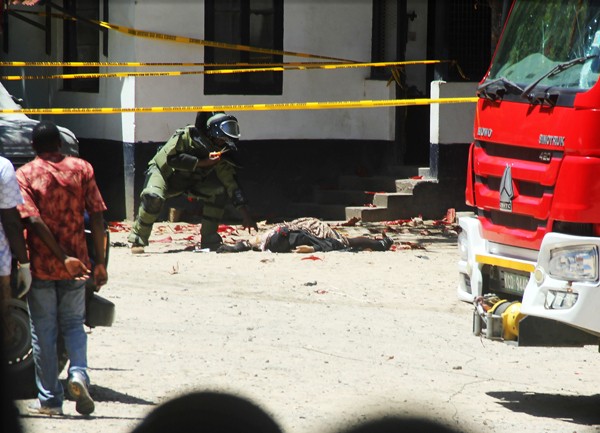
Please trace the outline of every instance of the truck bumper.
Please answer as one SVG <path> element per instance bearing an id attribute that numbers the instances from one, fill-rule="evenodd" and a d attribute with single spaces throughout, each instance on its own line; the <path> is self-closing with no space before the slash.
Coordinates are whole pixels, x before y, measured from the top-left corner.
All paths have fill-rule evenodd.
<path id="1" fill-rule="evenodd" d="M 579 281 L 567 281 L 552 277 L 548 272 L 552 252 L 558 249 L 586 246 L 594 247 L 600 252 L 600 239 L 592 237 L 573 236 L 555 233 L 550 233 L 544 236 L 535 270 L 526 288 L 523 298 L 521 312 L 527 315 L 556 320 L 595 334 L 600 336 L 600 316 L 597 311 L 600 304 L 600 283 L 598 279 L 589 282 Z M 600 257 L 596 254 L 596 261 Z"/>
<path id="2" fill-rule="evenodd" d="M 514 248 L 514 252 L 510 255 L 493 252 L 493 245 L 483 238 L 481 225 L 478 219 L 473 216 L 459 218 L 459 223 L 461 230 L 458 241 L 460 256 L 458 264 L 459 276 L 459 281 L 457 293 L 460 300 L 468 302 L 472 302 L 478 297 L 489 291 L 485 284 L 485 279 L 482 269 L 486 264 L 527 274 L 533 272 L 536 263 L 531 259 L 532 253 L 522 253 L 523 249 Z M 529 255 L 530 259 L 522 259 L 514 258 L 518 255 Z"/>
<path id="3" fill-rule="evenodd" d="M 461 231 L 458 244 L 460 255 L 458 264 L 459 276 L 459 281 L 457 293 L 460 300 L 467 302 L 473 302 L 476 297 L 481 295 L 483 288 L 483 276 L 481 271 L 482 265 L 478 264 L 475 259 L 476 255 L 487 251 L 487 243 L 483 238 L 481 234 L 481 226 L 476 217 L 464 217 L 459 219 L 459 224 Z"/>
<path id="4" fill-rule="evenodd" d="M 547 272 L 552 250 L 585 245 L 594 246 L 600 251 L 600 238 L 574 236 L 555 233 L 549 233 L 544 238 L 536 261 L 529 259 L 520 259 L 501 254 L 494 254 L 490 247 L 490 243 L 482 237 L 481 225 L 476 217 L 462 217 L 458 221 L 462 231 L 459 237 L 460 258 L 458 265 L 459 275 L 458 298 L 463 301 L 472 302 L 478 297 L 490 291 L 484 284 L 485 278 L 482 270 L 485 265 L 497 266 L 504 269 L 530 273 L 530 277 L 524 290 L 522 301 L 521 313 L 532 316 L 558 321 L 600 336 L 600 316 L 597 312 L 600 305 L 600 281 L 582 282 L 561 280 L 553 277 Z"/>

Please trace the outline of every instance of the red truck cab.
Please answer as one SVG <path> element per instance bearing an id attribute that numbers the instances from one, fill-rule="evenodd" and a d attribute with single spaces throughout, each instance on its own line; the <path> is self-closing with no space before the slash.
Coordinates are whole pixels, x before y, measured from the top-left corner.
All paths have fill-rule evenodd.
<path id="1" fill-rule="evenodd" d="M 600 119 L 600 0 L 547 1 L 515 0 L 511 9 L 488 72 L 479 85 L 472 144 L 469 155 L 466 191 L 466 203 L 474 207 L 474 215 L 460 218 L 461 233 L 459 237 L 459 299 L 475 303 L 474 332 L 492 338 L 515 341 L 522 345 L 567 346 L 598 344 L 600 335 L 600 281 L 599 277 L 600 223 L 600 137 L 597 131 Z"/>

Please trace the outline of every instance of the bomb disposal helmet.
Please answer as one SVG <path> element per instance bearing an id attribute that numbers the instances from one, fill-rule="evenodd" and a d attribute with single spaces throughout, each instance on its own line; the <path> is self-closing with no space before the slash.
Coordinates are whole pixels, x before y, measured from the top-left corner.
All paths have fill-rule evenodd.
<path id="1" fill-rule="evenodd" d="M 239 125 L 236 117 L 220 112 L 209 117 L 206 123 L 206 127 L 207 135 L 212 138 L 219 138 L 228 141 L 237 141 L 240 137 Z"/>

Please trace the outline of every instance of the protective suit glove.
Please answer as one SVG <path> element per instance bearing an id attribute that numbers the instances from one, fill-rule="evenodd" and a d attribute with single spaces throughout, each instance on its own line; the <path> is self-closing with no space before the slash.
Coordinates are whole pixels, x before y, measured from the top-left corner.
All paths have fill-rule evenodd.
<path id="1" fill-rule="evenodd" d="M 17 277 L 17 285 L 18 293 L 17 297 L 21 298 L 27 294 L 30 289 L 32 281 L 31 269 L 30 268 L 30 263 L 20 263 L 19 265 Z"/>

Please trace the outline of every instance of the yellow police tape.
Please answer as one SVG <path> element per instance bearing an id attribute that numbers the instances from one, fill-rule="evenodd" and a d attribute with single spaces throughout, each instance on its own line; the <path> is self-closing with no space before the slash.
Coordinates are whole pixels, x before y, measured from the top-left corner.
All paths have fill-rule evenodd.
<path id="1" fill-rule="evenodd" d="M 474 103 L 478 101 L 478 97 L 459 97 L 457 98 L 448 98 L 432 99 L 428 98 L 408 99 L 380 100 L 341 101 L 333 102 L 310 102 L 288 103 L 256 104 L 189 106 L 157 107 L 138 107 L 104 108 L 99 107 L 93 108 L 35 108 L 13 109 L 0 109 L 0 113 L 7 114 L 14 114 L 19 113 L 33 115 L 66 114 L 106 114 L 129 113 L 154 113 L 177 112 L 201 112 L 224 111 L 228 112 L 239 111 L 295 110 L 334 109 L 363 108 L 376 108 L 400 106 L 461 103 Z"/>
<path id="2" fill-rule="evenodd" d="M 395 66 L 422 64 L 449 63 L 455 66 L 463 79 L 467 79 L 459 65 L 455 60 L 436 60 L 389 62 L 360 62 L 334 57 L 298 52 L 261 48 L 243 45 L 210 41 L 194 38 L 140 30 L 110 23 L 105 21 L 89 20 L 99 26 L 128 35 L 173 42 L 193 44 L 217 48 L 282 56 L 289 56 L 338 61 L 342 64 L 331 65 L 323 64 L 316 66 L 314 62 L 310 64 L 284 64 L 254 65 L 243 63 L 224 66 L 240 66 L 253 67 L 245 70 L 217 70 L 209 72 L 197 72 L 195 73 L 216 74 L 276 71 L 281 71 L 285 69 L 259 69 L 267 67 L 297 67 L 297 69 L 335 69 L 343 67 L 392 67 L 392 75 L 396 81 L 400 82 L 398 71 L 393 68 Z M 105 66 L 125 66 L 129 67 L 150 66 L 209 66 L 208 64 L 196 63 L 161 63 L 123 62 L 0 62 L 0 66 L 66 66 L 73 67 L 92 66 L 96 67 Z M 85 74 L 78 76 L 74 74 L 46 76 L 30 76 L 22 77 L 12 76 L 0 77 L 0 79 L 12 80 L 31 79 L 54 79 L 105 78 L 135 76 L 176 76 L 192 74 L 194 72 L 180 73 L 164 73 L 158 72 L 150 74 L 131 73 L 134 75 L 124 75 L 127 73 L 111 74 Z M 77 20 L 76 17 L 66 14 L 57 14 L 51 13 L 51 17 L 67 20 Z M 44 12 L 25 11 L 16 9 L 20 13 L 31 14 L 45 16 Z M 8 12 L 12 12 L 9 7 Z"/>
<path id="3" fill-rule="evenodd" d="M 243 45 L 209 41 L 190 37 L 186 37 L 156 32 L 145 31 L 98 20 L 87 20 L 101 27 L 116 31 L 126 35 L 166 41 L 173 42 L 199 45 L 204 46 L 239 51 L 243 51 L 273 55 L 282 56 L 288 56 L 310 58 L 348 62 L 355 62 L 351 60 L 328 56 L 317 55 L 306 53 L 281 50 L 254 47 Z M 8 8 L 7 12 L 17 11 L 20 14 L 28 14 L 42 16 L 46 16 L 46 12 L 28 11 Z M 68 14 L 61 14 L 51 13 L 51 17 L 67 20 L 77 20 L 77 18 Z"/>
<path id="4" fill-rule="evenodd" d="M 395 67 L 418 64 L 431 64 L 449 62 L 456 66 L 464 77 L 457 62 L 448 60 L 435 60 L 392 62 L 362 62 L 334 57 L 297 52 L 269 49 L 210 41 L 193 38 L 139 30 L 102 21 L 91 20 L 99 26 L 128 35 L 173 42 L 192 44 L 224 49 L 253 52 L 281 56 L 293 56 L 341 62 L 336 64 L 310 63 L 274 63 L 267 67 L 263 64 L 253 64 L 243 63 L 235 64 L 236 69 L 219 69 L 206 71 L 136 72 L 69 74 L 38 76 L 4 76 L 0 79 L 10 80 L 60 78 L 64 79 L 137 76 L 176 76 L 194 74 L 229 74 L 234 73 L 313 69 L 327 69 L 387 66 L 392 68 L 393 77 L 397 79 L 398 72 Z M 0 109 L 0 113 L 9 114 L 19 113 L 32 115 L 51 114 L 89 114 L 146 113 L 217 111 L 297 110 L 355 108 L 367 108 L 454 103 L 474 103 L 479 98 L 473 98 L 409 99 L 398 100 L 318 102 L 232 105 L 161 107 L 99 108 L 46 108 Z M 0 66 L 60 66 L 64 67 L 103 66 L 125 66 L 130 67 L 153 66 L 196 66 L 215 67 L 219 64 L 189 63 L 181 62 L 174 63 L 126 62 L 0 62 Z M 75 17 L 56 14 L 50 14 L 54 17 L 65 19 L 76 19 Z M 45 13 L 20 11 L 20 13 L 31 13 L 39 15 L 46 15 Z M 230 64 L 220 64 L 226 67 L 234 67 Z M 236 68 L 239 66 L 246 66 L 246 68 Z M 260 67 L 247 67 L 251 65 Z"/>
<path id="5" fill-rule="evenodd" d="M 453 60 L 415 60 L 411 61 L 371 62 L 356 63 L 338 62 L 303 62 L 251 63 L 243 62 L 231 63 L 177 62 L 81 62 L 25 61 L 0 61 L 0 66 L 5 67 L 170 67 L 174 66 L 191 67 L 260 67 L 295 67 L 318 68 L 330 69 L 343 68 L 356 68 L 368 66 L 379 67 L 386 67 L 425 64 L 450 63 L 457 63 Z"/>
<path id="6" fill-rule="evenodd" d="M 298 52 L 261 48 L 243 45 L 209 41 L 195 38 L 172 35 L 156 32 L 144 31 L 114 24 L 105 21 L 89 20 L 101 27 L 116 31 L 127 35 L 174 42 L 191 44 L 238 51 L 243 51 L 281 56 L 286 56 L 310 58 L 324 60 L 331 60 L 346 63 L 359 63 L 357 61 L 327 56 Z M 400 62 L 397 64 L 415 64 L 448 62 L 455 66 L 463 79 L 467 79 L 459 65 L 455 60 L 436 60 L 432 61 Z M 66 20 L 77 20 L 76 17 L 66 14 L 53 14 L 50 16 Z M 21 13 L 25 13 L 46 16 L 45 12 L 37 12 L 18 10 Z M 393 79 L 400 82 L 397 71 L 392 70 Z M 7 12 L 11 12 L 11 8 L 8 8 Z M 369 64 L 363 63 L 363 66 Z"/>
<path id="7" fill-rule="evenodd" d="M 290 70 L 326 69 L 327 70 L 368 67 L 387 67 L 422 64 L 433 64 L 446 62 L 442 60 L 422 60 L 420 61 L 394 62 L 378 62 L 343 64 L 312 64 L 306 63 L 298 65 L 290 65 L 286 64 L 282 66 L 245 68 L 207 70 L 195 71 L 166 71 L 144 72 L 123 72 L 101 73 L 64 74 L 42 75 L 14 75 L 0 76 L 1 80 L 13 81 L 39 79 L 85 79 L 108 78 L 139 77 L 155 77 L 174 76 L 195 75 L 204 74 L 208 75 L 223 74 L 253 73 L 262 72 L 280 72 Z"/>
<path id="8" fill-rule="evenodd" d="M 102 27 L 117 31 L 124 34 L 140 37 L 182 43 L 193 44 L 217 48 L 241 51 L 245 51 L 272 55 L 302 57 L 319 59 L 334 60 L 348 62 L 355 62 L 351 60 L 328 56 L 282 50 L 260 48 L 243 45 L 225 43 L 210 41 L 194 38 L 140 30 L 123 26 L 117 25 L 102 21 L 90 20 Z"/>

